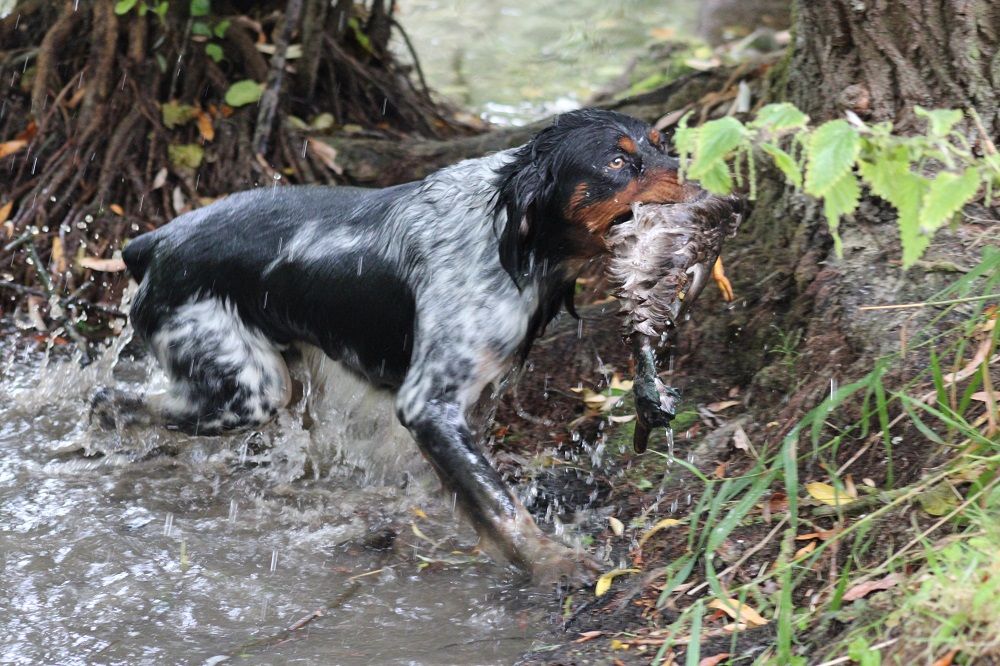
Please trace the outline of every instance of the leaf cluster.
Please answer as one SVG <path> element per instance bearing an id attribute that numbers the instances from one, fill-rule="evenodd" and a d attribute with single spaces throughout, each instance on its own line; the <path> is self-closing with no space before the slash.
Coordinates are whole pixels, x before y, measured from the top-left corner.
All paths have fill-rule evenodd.
<path id="1" fill-rule="evenodd" d="M 897 211 L 903 266 L 910 267 L 923 255 L 935 233 L 968 204 L 980 200 L 989 203 L 1000 180 L 1000 156 L 989 141 L 985 141 L 985 154 L 979 156 L 960 128 L 965 114 L 960 110 L 915 108 L 916 114 L 927 121 L 924 134 L 902 135 L 894 133 L 892 123 L 867 124 L 853 114 L 812 127 L 807 116 L 790 103 L 780 103 L 763 106 L 752 121 L 744 123 L 730 116 L 695 127 L 688 126 L 688 115 L 681 119 L 674 140 L 680 154 L 683 177 L 700 181 L 703 187 L 717 194 L 727 194 L 746 180 L 751 199 L 756 197 L 756 160 L 769 159 L 790 184 L 821 201 L 839 255 L 842 249 L 838 228 L 841 218 L 856 211 L 862 196 L 862 186 L 892 205 Z M 974 109 L 968 113 L 976 121 Z"/>

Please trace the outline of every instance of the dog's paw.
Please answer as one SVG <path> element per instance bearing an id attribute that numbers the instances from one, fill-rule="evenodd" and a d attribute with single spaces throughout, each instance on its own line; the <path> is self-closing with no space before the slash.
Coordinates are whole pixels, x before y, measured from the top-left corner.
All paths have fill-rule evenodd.
<path id="1" fill-rule="evenodd" d="M 593 584 L 601 570 L 601 565 L 584 551 L 566 546 L 550 538 L 546 538 L 536 543 L 530 564 L 530 571 L 533 583 L 542 586 L 558 583 L 576 589 L 587 587 Z"/>
<path id="2" fill-rule="evenodd" d="M 117 430 L 130 427 L 149 425 L 152 421 L 152 415 L 144 400 L 140 397 L 107 387 L 102 387 L 96 391 L 90 403 L 89 416 L 89 424 L 105 430 Z"/>

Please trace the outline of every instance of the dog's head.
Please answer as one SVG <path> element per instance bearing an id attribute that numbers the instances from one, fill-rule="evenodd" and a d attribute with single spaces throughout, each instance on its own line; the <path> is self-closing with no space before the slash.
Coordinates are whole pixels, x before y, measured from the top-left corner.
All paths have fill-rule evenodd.
<path id="1" fill-rule="evenodd" d="M 506 221 L 501 233 L 500 259 L 505 268 L 516 279 L 530 271 L 530 263 L 539 250 L 554 249 L 561 254 L 583 258 L 601 253 L 606 249 L 605 236 L 612 225 L 631 219 L 633 203 L 679 203 L 693 200 L 705 194 L 696 184 L 679 182 L 677 159 L 667 154 L 666 143 L 658 130 L 639 120 L 616 112 L 596 109 L 583 109 L 558 116 L 553 123 L 516 151 L 512 160 L 499 169 L 497 210 L 506 212 Z"/>

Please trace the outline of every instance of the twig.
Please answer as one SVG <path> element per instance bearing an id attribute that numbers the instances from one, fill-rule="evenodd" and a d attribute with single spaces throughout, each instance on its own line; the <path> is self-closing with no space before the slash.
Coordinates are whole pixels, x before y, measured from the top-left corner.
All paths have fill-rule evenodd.
<path id="1" fill-rule="evenodd" d="M 852 661 L 852 657 L 847 656 L 843 656 L 819 664 L 818 666 L 834 666 L 838 664 L 847 663 Z M 888 647 L 896 643 L 900 639 L 896 638 L 893 638 L 886 641 L 871 646 L 868 650 L 879 650 L 883 648 Z"/>
<path id="2" fill-rule="evenodd" d="M 253 150 L 259 155 L 266 155 L 268 149 L 280 99 L 284 78 L 284 72 L 289 44 L 300 21 L 302 5 L 302 0 L 288 0 L 285 12 L 285 22 L 275 46 L 276 50 L 271 59 L 270 70 L 266 87 L 261 97 L 253 141 Z"/>
<path id="3" fill-rule="evenodd" d="M 769 543 L 788 520 L 788 516 L 784 516 L 763 539 L 754 546 L 746 551 L 736 562 L 725 569 L 716 576 L 720 579 L 734 572 L 746 562 L 751 557 L 762 549 Z M 707 580 L 686 592 L 689 597 L 710 584 Z"/>
<path id="4" fill-rule="evenodd" d="M 411 56 L 413 64 L 417 73 L 424 95 L 429 99 L 432 97 L 424 75 L 418 56 L 409 36 L 400 23 L 393 17 L 390 20 L 390 24 L 399 32 L 403 39 Z"/>
<path id="5" fill-rule="evenodd" d="M 127 318 L 126 314 L 117 309 L 91 302 L 71 295 L 60 298 L 59 302 L 61 306 L 73 305 L 82 308 L 99 312 L 112 317 L 123 319 Z M 21 294 L 38 296 L 44 298 L 48 295 L 42 290 L 22 285 L 8 281 L 0 281 L 0 287 L 14 291 Z"/>
<path id="6" fill-rule="evenodd" d="M 888 310 L 914 308 L 933 306 L 946 305 L 994 299 L 1000 299 L 1000 293 L 940 301 L 915 302 L 911 303 L 870 306 L 860 306 L 859 310 L 867 311 L 874 310 Z"/>

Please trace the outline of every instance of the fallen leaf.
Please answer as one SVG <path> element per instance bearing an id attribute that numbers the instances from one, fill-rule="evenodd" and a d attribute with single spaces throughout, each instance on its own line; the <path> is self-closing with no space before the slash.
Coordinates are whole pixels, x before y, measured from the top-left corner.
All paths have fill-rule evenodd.
<path id="1" fill-rule="evenodd" d="M 417 517 L 423 519 L 427 519 L 428 517 L 424 510 L 418 507 L 412 507 L 411 512 Z"/>
<path id="2" fill-rule="evenodd" d="M 637 549 L 641 550 L 644 544 L 654 535 L 661 530 L 668 527 L 680 524 L 679 520 L 671 518 L 665 518 L 660 520 L 656 523 L 640 537 L 638 544 Z"/>
<path id="3" fill-rule="evenodd" d="M 923 510 L 929 515 L 938 517 L 946 514 L 958 505 L 958 499 L 947 484 L 940 484 L 918 495 L 918 500 Z"/>
<path id="4" fill-rule="evenodd" d="M 11 201 L 0 207 L 0 224 L 1 224 L 7 221 L 13 208 L 13 201 Z"/>
<path id="5" fill-rule="evenodd" d="M 735 448 L 751 453 L 753 448 L 751 444 L 748 436 L 743 428 L 738 425 L 733 434 L 733 441 Z"/>
<path id="6" fill-rule="evenodd" d="M 711 657 L 707 657 L 700 660 L 698 666 L 716 666 L 730 656 L 730 653 L 721 653 Z"/>
<path id="7" fill-rule="evenodd" d="M 801 548 L 797 550 L 793 557 L 793 560 L 797 560 L 802 558 L 808 555 L 814 551 L 816 547 L 817 541 L 811 541 Z"/>
<path id="8" fill-rule="evenodd" d="M 875 488 L 876 484 L 874 480 L 868 477 L 864 477 L 862 481 L 864 485 L 869 486 L 867 487 Z"/>
<path id="9" fill-rule="evenodd" d="M 813 540 L 811 539 L 827 540 L 835 536 L 840 533 L 840 530 L 835 529 L 833 530 L 821 530 L 796 536 L 794 540 Z"/>
<path id="10" fill-rule="evenodd" d="M 196 120 L 198 129 L 201 136 L 204 141 L 209 142 L 213 141 L 215 136 L 215 132 L 211 116 L 205 112 L 198 109 Z"/>
<path id="11" fill-rule="evenodd" d="M 843 601 L 852 601 L 863 598 L 873 591 L 879 591 L 889 589 L 902 582 L 903 578 L 901 574 L 897 573 L 892 573 L 879 580 L 873 581 L 866 581 L 852 587 L 846 591 L 843 597 Z"/>
<path id="12" fill-rule="evenodd" d="M 4 158 L 21 150 L 26 147 L 28 142 L 25 140 L 12 140 L 0 144 L 0 158 Z"/>
<path id="13" fill-rule="evenodd" d="M 64 274 L 67 270 L 67 261 L 65 256 L 63 239 L 57 235 L 52 242 L 50 260 L 53 271 L 57 274 Z"/>
<path id="14" fill-rule="evenodd" d="M 938 659 L 933 662 L 932 666 L 952 666 L 955 656 L 959 653 L 957 649 L 952 649 L 944 655 Z"/>
<path id="15" fill-rule="evenodd" d="M 713 609 L 720 610 L 733 619 L 751 626 L 762 626 L 768 624 L 768 620 L 764 618 L 753 608 L 745 604 L 741 605 L 737 599 L 721 599 L 717 598 L 709 603 L 708 607 Z"/>
<path id="16" fill-rule="evenodd" d="M 18 134 L 14 139 L 20 140 L 31 141 L 36 136 L 38 128 L 37 123 L 32 119 L 25 128 L 25 129 Z"/>
<path id="17" fill-rule="evenodd" d="M 707 405 L 708 409 L 714 412 L 722 411 L 730 407 L 735 406 L 741 404 L 741 402 L 736 400 L 727 400 L 725 401 L 714 402 Z"/>
<path id="18" fill-rule="evenodd" d="M 154 190 L 161 188 L 166 182 L 168 175 L 168 171 L 166 167 L 162 167 L 155 175 L 152 184 L 151 189 Z"/>
<path id="19" fill-rule="evenodd" d="M 338 175 L 343 175 L 343 168 L 336 162 L 337 154 L 336 149 L 320 140 L 309 140 L 307 144 L 307 149 L 328 168 Z"/>
<path id="20" fill-rule="evenodd" d="M 842 506 L 853 502 L 855 499 L 847 495 L 845 491 L 838 491 L 832 485 L 820 482 L 805 483 L 805 487 L 809 495 L 818 501 L 831 506 Z"/>
<path id="21" fill-rule="evenodd" d="M 108 259 L 104 259 L 95 257 L 83 257 L 78 260 L 78 267 L 93 270 L 101 272 L 120 272 L 126 270 L 126 265 L 119 255 Z"/>
<path id="22" fill-rule="evenodd" d="M 984 391 L 979 391 L 981 392 L 976 392 L 971 395 L 970 399 L 985 403 L 992 402 L 995 398 L 990 396 L 991 395 Z"/>
<path id="23" fill-rule="evenodd" d="M 630 568 L 626 569 L 615 569 L 601 575 L 598 579 L 595 585 L 595 597 L 603 596 L 610 589 L 612 582 L 616 577 L 629 574 L 638 573 L 640 570 L 636 568 Z"/>
<path id="24" fill-rule="evenodd" d="M 609 416 L 609 420 L 614 423 L 625 423 L 630 422 L 636 418 L 636 414 L 629 414 L 627 415 L 613 415 Z"/>
<path id="25" fill-rule="evenodd" d="M 726 470 L 726 463 L 719 463 L 714 470 L 714 474 L 716 478 L 721 479 L 725 478 Z"/>
<path id="26" fill-rule="evenodd" d="M 605 632 L 598 630 L 591 631 L 581 632 L 579 638 L 573 641 L 575 643 L 584 643 L 599 637 L 603 635 Z"/>
<path id="27" fill-rule="evenodd" d="M 411 530 L 414 535 L 419 538 L 430 543 L 434 543 L 432 539 L 425 534 L 415 523 L 411 523 Z"/>
<path id="28" fill-rule="evenodd" d="M 125 214 L 123 207 L 118 204 L 112 204 L 108 207 L 112 212 L 119 216 L 124 216 Z"/>
<path id="29" fill-rule="evenodd" d="M 634 381 L 630 380 L 621 380 L 618 374 L 616 372 L 612 377 L 609 387 L 612 391 L 618 391 L 625 393 L 632 390 Z"/>
<path id="30" fill-rule="evenodd" d="M 608 518 L 609 525 L 612 531 L 616 536 L 622 536 L 624 529 L 624 524 L 618 519 L 612 516 Z"/>

